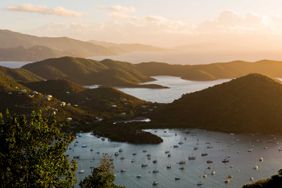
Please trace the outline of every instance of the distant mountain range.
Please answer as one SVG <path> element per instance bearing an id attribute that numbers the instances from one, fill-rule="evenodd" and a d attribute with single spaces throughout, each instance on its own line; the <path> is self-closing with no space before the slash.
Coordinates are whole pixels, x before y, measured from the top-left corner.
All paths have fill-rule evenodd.
<path id="1" fill-rule="evenodd" d="M 197 65 L 175 65 L 163 63 L 154 62 L 142 63 L 136 65 L 137 69 L 145 74 L 149 76 L 162 75 L 177 76 L 183 78 L 183 79 L 200 81 L 222 79 L 228 79 L 240 77 L 252 73 L 257 73 L 266 75 L 275 78 L 282 77 L 282 61 L 266 60 L 262 60 L 255 62 L 235 61 L 223 63 L 217 63 Z"/>
<path id="2" fill-rule="evenodd" d="M 200 91 L 184 95 L 179 99 L 170 104 L 164 105 L 152 115 L 152 126 L 168 128 L 199 128 L 218 131 L 235 132 L 260 132 L 264 133 L 269 132 L 282 132 L 282 128 L 281 124 L 282 120 L 282 86 L 280 82 L 259 74 L 249 74 L 249 75 L 241 77 L 225 83 Z"/>
<path id="3" fill-rule="evenodd" d="M 41 37 L 19 33 L 7 30 L 0 30 L 0 61 L 29 61 L 42 60 L 48 58 L 67 56 L 87 57 L 98 56 L 117 55 L 115 54 L 126 53 L 136 51 L 160 50 L 160 48 L 156 47 L 139 44 L 118 44 L 102 42 L 90 42 L 82 41 L 66 37 Z"/>
<path id="4" fill-rule="evenodd" d="M 226 63 L 218 63 L 202 65 L 174 65 L 163 63 L 158 63 L 154 62 L 135 64 L 107 59 L 101 61 L 97 61 L 89 59 L 70 57 L 66 56 L 66 57 L 46 59 L 46 60 L 28 64 L 22 67 L 22 69 L 27 70 L 35 75 L 44 79 L 66 79 L 81 85 L 101 85 L 113 87 L 132 87 L 155 88 L 166 88 L 162 86 L 153 84 L 140 84 L 144 82 L 153 80 L 152 76 L 160 75 L 177 76 L 189 80 L 204 81 L 220 79 L 230 79 L 239 77 L 253 73 L 259 73 L 274 78 L 282 77 L 282 62 L 278 61 L 265 60 L 254 62 L 235 61 Z"/>

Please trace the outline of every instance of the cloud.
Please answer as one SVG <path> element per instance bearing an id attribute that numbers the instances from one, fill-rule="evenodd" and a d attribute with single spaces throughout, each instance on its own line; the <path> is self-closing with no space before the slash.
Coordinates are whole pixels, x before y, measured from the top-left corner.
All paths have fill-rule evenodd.
<path id="1" fill-rule="evenodd" d="M 267 25 L 267 23 L 265 22 L 268 18 L 262 16 L 260 16 L 254 13 L 248 13 L 244 15 L 241 15 L 233 11 L 227 10 L 222 12 L 221 12 L 218 17 L 212 20 L 205 21 L 198 25 L 196 29 L 197 32 L 214 33 L 251 33 L 257 31 L 263 31 L 267 30 L 271 28 L 271 25 Z"/>
<path id="2" fill-rule="evenodd" d="M 10 11 L 21 12 L 26 12 L 42 14 L 49 15 L 66 16 L 80 16 L 81 14 L 82 13 L 71 10 L 66 9 L 62 7 L 49 8 L 49 7 L 38 5 L 26 4 L 22 4 L 20 5 L 13 5 L 6 8 L 6 10 Z"/>
<path id="3" fill-rule="evenodd" d="M 196 24 L 192 24 L 186 21 L 169 18 L 157 15 L 148 15 L 140 16 L 135 14 L 136 8 L 116 5 L 117 6 L 105 7 L 101 8 L 107 11 L 110 15 L 109 19 L 102 21 L 97 21 L 94 23 L 77 23 L 57 25 L 52 24 L 47 26 L 43 26 L 37 29 L 35 33 L 41 35 L 64 36 L 64 35 L 80 39 L 88 40 L 92 39 L 126 43 L 134 42 L 151 44 L 163 46 L 178 46 L 190 44 L 192 51 L 197 49 L 206 50 L 225 50 L 229 48 L 235 50 L 264 49 L 266 45 L 269 50 L 276 49 L 282 49 L 281 45 L 282 41 L 282 17 L 263 16 L 253 13 L 240 14 L 234 11 L 227 10 L 220 12 L 217 16 Z"/>
<path id="4" fill-rule="evenodd" d="M 117 18 L 124 18 L 129 16 L 135 12 L 137 10 L 134 7 L 130 6 L 114 5 L 112 6 L 101 6 L 100 9 L 105 10 L 107 10 L 110 14 L 112 17 Z"/>

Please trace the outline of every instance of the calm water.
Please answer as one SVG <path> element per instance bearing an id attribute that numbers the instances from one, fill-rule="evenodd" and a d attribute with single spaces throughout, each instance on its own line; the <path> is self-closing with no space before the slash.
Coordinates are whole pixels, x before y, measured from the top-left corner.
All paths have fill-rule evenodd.
<path id="1" fill-rule="evenodd" d="M 252 176 L 255 180 L 270 176 L 277 172 L 282 165 L 282 152 L 279 151 L 282 139 L 273 135 L 266 136 L 256 135 L 237 135 L 206 131 L 202 130 L 146 130 L 163 137 L 164 143 L 157 145 L 135 145 L 123 143 L 112 142 L 95 137 L 88 133 L 80 134 L 74 142 L 70 144 L 68 152 L 69 156 L 80 156 L 78 162 L 79 170 L 85 170 L 83 174 L 76 173 L 79 180 L 90 174 L 90 167 L 98 166 L 99 160 L 103 153 L 109 154 L 114 160 L 116 179 L 117 184 L 124 185 L 129 188 L 137 188 L 152 187 L 152 183 L 156 180 L 160 184 L 155 187 L 173 188 L 171 187 L 183 188 L 188 188 L 199 187 L 196 185 L 200 182 L 207 188 L 237 188 L 250 181 Z M 229 175 L 233 177 L 229 184 L 223 183 Z M 221 162 L 227 158 L 230 162 L 225 164 Z M 195 157 L 195 160 L 188 160 L 189 155 Z M 117 157 L 113 155 L 121 149 L 122 150 Z M 149 166 L 143 168 L 140 166 L 145 163 Z M 207 152 L 208 156 L 203 157 L 200 155 Z M 184 165 L 177 164 L 181 161 L 185 161 Z M 206 164 L 209 159 L 213 164 Z M 171 157 L 164 153 L 168 151 Z M 263 156 L 263 162 L 258 161 Z M 150 160 L 146 155 L 151 154 Z M 140 180 L 135 176 L 141 175 Z M 153 160 L 157 160 L 157 163 L 153 164 Z M 158 173 L 153 173 L 154 170 L 158 170 Z M 253 169 L 258 165 L 258 170 Z M 214 170 L 216 175 L 211 175 Z M 179 148 L 173 148 L 176 144 Z M 175 182 L 175 178 L 181 179 Z M 170 165 L 171 169 L 165 168 Z M 136 152 L 136 156 L 131 155 Z M 124 174 L 120 170 L 125 170 Z M 124 160 L 120 159 L 124 156 Z M 182 171 L 179 167 L 183 167 Z"/>
<path id="2" fill-rule="evenodd" d="M 0 61 L 0 66 L 2 66 L 10 68 L 19 68 L 29 63 L 32 63 L 29 61 Z"/>
<path id="3" fill-rule="evenodd" d="M 169 103 L 179 98 L 184 94 L 193 92 L 197 91 L 228 81 L 227 79 L 223 80 L 207 81 L 194 81 L 184 80 L 178 77 L 168 76 L 156 76 L 152 78 L 154 78 L 157 80 L 150 82 L 145 83 L 148 84 L 157 84 L 169 87 L 168 89 L 157 89 L 135 88 L 119 88 L 119 90 L 126 93 L 147 101 L 163 103 Z"/>

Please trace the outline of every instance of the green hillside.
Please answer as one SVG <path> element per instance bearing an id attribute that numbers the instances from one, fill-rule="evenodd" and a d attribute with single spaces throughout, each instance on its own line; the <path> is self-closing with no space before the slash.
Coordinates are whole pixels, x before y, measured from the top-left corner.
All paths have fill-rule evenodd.
<path id="1" fill-rule="evenodd" d="M 21 69 L 12 69 L 0 66 L 0 82 L 5 85 L 9 82 L 25 82 L 38 81 L 42 80 L 42 78 L 27 70 Z"/>
<path id="2" fill-rule="evenodd" d="M 282 86 L 279 82 L 262 75 L 256 74 L 251 74 L 233 80 L 204 90 L 189 94 L 183 96 L 179 99 L 170 104 L 164 105 L 162 107 L 159 111 L 152 115 L 154 125 L 161 127 L 184 128 L 188 127 L 231 132 L 282 132 Z"/>
<path id="3" fill-rule="evenodd" d="M 45 81 L 26 83 L 25 85 L 31 89 L 38 91 L 44 94 L 50 94 L 62 101 L 73 104 L 86 111 L 91 112 L 91 114 L 98 116 L 104 119 L 126 119 L 134 117 L 137 114 L 141 112 L 141 109 L 144 110 L 144 106 L 151 106 L 151 104 L 121 92 L 113 88 L 101 87 L 94 89 L 86 89 L 70 81 L 62 80 L 49 80 Z"/>
<path id="4" fill-rule="evenodd" d="M 86 85 L 90 85 L 95 84 L 107 86 L 123 86 L 132 87 L 142 82 L 152 80 L 149 76 L 145 75 L 137 70 L 134 65 L 129 63 L 109 60 L 97 61 L 88 59 L 69 57 L 63 57 L 59 58 L 49 59 L 42 61 L 26 65 L 22 68 L 32 72 L 46 79 L 65 79 L 70 80 L 79 84 Z"/>

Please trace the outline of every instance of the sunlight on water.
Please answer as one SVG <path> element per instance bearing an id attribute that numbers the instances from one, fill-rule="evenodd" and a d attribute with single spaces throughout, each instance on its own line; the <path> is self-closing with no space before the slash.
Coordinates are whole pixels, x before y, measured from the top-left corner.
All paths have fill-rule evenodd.
<path id="1" fill-rule="evenodd" d="M 32 63 L 28 61 L 0 61 L 0 66 L 2 66 L 10 68 L 19 68 L 29 63 Z"/>
<path id="2" fill-rule="evenodd" d="M 172 102 L 176 99 L 178 99 L 184 94 L 193 92 L 208 88 L 221 83 L 229 81 L 228 79 L 219 80 L 211 81 L 194 81 L 184 80 L 178 77 L 168 76 L 156 76 L 152 78 L 154 78 L 157 80 L 150 82 L 145 83 L 148 84 L 157 84 L 169 87 L 170 88 L 164 89 L 157 89 L 135 88 L 118 88 L 119 90 L 128 94 L 147 101 L 163 103 L 168 103 Z"/>

